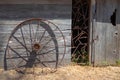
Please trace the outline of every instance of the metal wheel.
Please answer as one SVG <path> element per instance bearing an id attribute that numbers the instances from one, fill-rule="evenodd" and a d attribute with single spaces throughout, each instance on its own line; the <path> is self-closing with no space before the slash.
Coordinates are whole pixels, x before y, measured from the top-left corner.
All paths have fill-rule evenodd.
<path id="1" fill-rule="evenodd" d="M 47 67 L 56 69 L 58 65 L 59 59 L 61 62 L 61 58 L 60 60 L 59 57 L 60 46 L 64 46 L 63 55 L 64 58 L 65 50 L 65 40 L 63 35 L 59 28 L 57 26 L 50 22 L 42 19 L 30 19 L 21 23 L 17 26 L 16 27 L 12 32 L 8 40 L 7 46 L 5 51 L 4 60 L 4 68 L 5 70 L 14 69 L 18 71 L 22 70 L 20 69 L 33 68 L 34 66 L 39 67 Z M 61 43 L 64 45 L 59 44 L 59 38 L 62 38 L 63 42 Z"/>

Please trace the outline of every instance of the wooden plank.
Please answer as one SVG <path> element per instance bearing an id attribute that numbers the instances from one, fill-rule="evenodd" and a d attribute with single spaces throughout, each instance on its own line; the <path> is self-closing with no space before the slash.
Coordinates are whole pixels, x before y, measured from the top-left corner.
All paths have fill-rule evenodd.
<path id="1" fill-rule="evenodd" d="M 113 26 L 111 22 L 111 15 L 112 17 L 114 10 L 115 12 L 116 6 L 116 0 L 112 1 L 114 0 L 108 0 L 110 1 L 106 1 L 103 5 L 104 5 L 103 13 L 102 11 L 103 14 L 102 14 L 104 21 L 103 22 L 107 24 L 104 24 L 106 28 L 106 39 L 105 46 L 106 50 L 105 55 L 105 59 L 108 64 L 115 64 L 116 60 L 117 56 L 116 58 L 117 50 L 117 43 L 116 45 L 117 36 L 115 34 L 116 30 L 117 32 L 116 26 Z M 110 5 L 111 4 L 113 5 Z M 107 18 L 104 18 L 105 17 Z"/>
<path id="2" fill-rule="evenodd" d="M 95 64 L 100 64 L 98 65 L 102 64 L 101 65 L 105 63 L 103 62 L 111 63 L 109 64 L 114 64 L 116 60 L 116 53 L 117 55 L 116 50 L 117 49 L 116 40 L 114 34 L 116 30 L 115 28 L 116 27 L 112 25 L 110 18 L 114 11 L 116 6 L 116 2 L 112 0 L 98 0 L 96 4 L 97 4 L 96 9 L 97 7 L 96 11 L 97 9 L 96 14 L 96 26 L 94 26 L 93 31 L 94 29 L 93 34 L 94 47 L 95 57 Z M 110 5 L 111 4 L 113 5 Z"/>
<path id="3" fill-rule="evenodd" d="M 64 5 L 60 4 L 62 5 L 53 4 L 49 5 L 51 4 L 40 4 L 36 5 L 32 4 L 16 4 L 12 5 L 8 4 L 0 4 L 0 9 L 1 7 L 0 12 L 0 20 L 18 20 L 22 19 L 20 20 L 31 18 L 44 18 L 49 19 L 47 18 L 52 19 L 57 19 L 55 18 L 59 19 L 57 18 L 62 19 L 69 19 L 71 18 L 71 14 L 72 8 L 71 8 L 72 6 L 71 5 L 67 5 L 63 4 Z"/>
<path id="4" fill-rule="evenodd" d="M 52 19 L 45 19 L 53 23 L 59 28 L 61 29 L 59 30 L 71 30 L 71 19 L 56 19 L 50 20 Z M 6 29 L 10 27 L 10 29 L 11 30 L 17 26 L 17 25 L 26 20 L 26 19 L 22 20 L 16 20 L 18 21 L 14 20 L 0 20 L 0 30 L 5 30 L 3 29 L 8 30 L 9 30 L 9 29 Z M 53 28 L 55 27 L 50 27 Z"/>
<path id="5" fill-rule="evenodd" d="M 89 62 L 90 64 L 94 64 L 94 55 L 93 44 L 94 46 L 93 39 L 93 34 L 94 36 L 93 31 L 93 26 L 96 26 L 94 25 L 95 21 L 95 10 L 96 4 L 95 0 L 91 0 L 90 7 L 90 25 L 89 32 L 90 30 L 89 35 Z"/>
<path id="6" fill-rule="evenodd" d="M 107 25 L 106 23 L 106 44 L 105 49 L 106 47 L 106 53 L 105 58 L 107 63 L 110 64 L 115 64 L 117 59 L 117 53 L 118 55 L 117 50 L 117 42 L 116 44 L 117 40 L 117 36 L 115 34 L 116 30 L 115 27 L 117 26 L 113 26 L 113 25 L 108 23 Z"/>
<path id="7" fill-rule="evenodd" d="M 47 20 L 58 25 L 70 25 L 71 21 L 71 19 L 45 19 Z M 23 19 L 25 20 L 0 20 L 0 25 L 17 25 L 22 22 L 28 19 Z M 44 18 L 43 17 L 43 19 L 44 19 Z M 64 20 L 64 21 L 63 22 L 63 20 Z"/>
<path id="8" fill-rule="evenodd" d="M 5 45 L 7 44 L 4 44 L 8 42 L 7 41 L 12 31 L 15 27 L 15 26 L 21 22 L 23 21 L 12 21 L 14 20 L 11 21 L 7 20 L 9 21 L 5 20 L 7 21 L 1 20 L 3 21 L 0 21 L 2 23 L 4 23 L 0 25 L 0 32 L 1 30 L 0 34 L 1 34 L 0 38 L 1 38 L 0 42 L 2 42 L 2 45 L 6 46 Z M 67 44 L 67 46 L 70 46 L 71 44 L 71 36 L 70 38 L 71 34 L 71 29 L 70 31 L 71 28 L 70 23 L 71 25 L 71 20 L 49 20 L 52 22 L 56 24 L 56 25 L 60 25 L 58 26 L 63 33 L 63 34 L 65 37 Z M 62 37 L 60 33 L 55 31 L 55 35 L 59 37 L 56 38 L 62 38 Z M 51 27 L 51 28 L 55 29 L 52 27 Z M 41 32 L 43 32 L 42 30 Z M 67 25 L 69 26 L 66 26 Z"/>
<path id="9" fill-rule="evenodd" d="M 95 56 L 94 54 L 95 58 L 94 61 L 95 59 L 94 63 L 96 65 L 97 64 L 101 64 L 102 61 L 105 61 L 105 37 L 106 39 L 105 35 L 107 35 L 105 33 L 106 27 L 102 25 L 104 24 L 100 23 L 96 22 L 96 27 L 93 29 L 95 29 L 94 34 L 95 32 L 94 37 L 93 41 L 94 39 L 94 45 L 95 43 L 94 48 Z"/>
<path id="10" fill-rule="evenodd" d="M 105 31 L 104 31 L 106 27 L 102 26 L 102 23 L 98 22 L 98 19 L 102 18 L 100 17 L 101 15 L 101 9 L 102 11 L 101 6 L 101 2 L 103 1 L 96 1 L 96 7 L 95 7 L 97 11 L 96 11 L 95 15 L 96 13 L 95 19 L 96 17 L 96 22 L 94 23 L 93 30 L 93 35 L 94 47 L 93 51 L 94 49 L 94 57 L 93 55 L 94 61 L 95 66 L 97 64 L 101 64 L 101 62 L 105 60 L 104 58 L 105 50 L 105 46 L 104 48 L 105 44 L 105 41 L 104 43 L 105 39 L 105 35 L 104 37 L 105 33 Z"/>
<path id="11" fill-rule="evenodd" d="M 120 59 L 120 10 L 119 6 L 120 8 L 119 2 L 120 4 L 120 0 L 117 0 L 117 4 L 116 11 L 117 9 L 116 14 L 116 22 L 117 26 L 116 24 L 117 28 L 118 32 L 117 30 L 118 41 L 117 39 L 118 47 L 118 53 L 117 56 L 119 61 Z"/>
<path id="12" fill-rule="evenodd" d="M 60 0 L 62 1 L 58 0 L 1 0 L 0 3 L 1 4 L 72 4 L 72 0 Z"/>

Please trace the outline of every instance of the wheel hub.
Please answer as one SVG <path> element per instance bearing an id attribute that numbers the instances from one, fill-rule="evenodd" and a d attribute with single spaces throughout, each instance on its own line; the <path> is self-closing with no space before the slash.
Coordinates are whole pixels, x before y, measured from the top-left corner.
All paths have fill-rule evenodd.
<path id="1" fill-rule="evenodd" d="M 33 50 L 37 51 L 40 50 L 41 46 L 39 43 L 35 43 L 33 46 Z"/>

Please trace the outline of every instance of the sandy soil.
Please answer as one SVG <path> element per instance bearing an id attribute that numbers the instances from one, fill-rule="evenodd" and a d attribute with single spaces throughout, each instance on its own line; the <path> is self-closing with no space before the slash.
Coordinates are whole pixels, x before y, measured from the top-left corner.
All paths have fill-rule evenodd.
<path id="1" fill-rule="evenodd" d="M 37 68 L 34 69 L 34 74 L 36 75 L 30 74 L 23 74 L 25 75 L 19 74 L 15 71 L 12 71 L 14 70 L 8 71 L 0 70 L 0 80 L 120 80 L 120 67 L 114 67 L 110 66 L 106 67 L 97 67 L 83 66 L 75 65 L 71 65 L 69 66 L 57 68 L 59 69 L 57 71 L 53 73 L 48 71 L 42 73 L 41 71 L 42 71 L 41 69 Z"/>

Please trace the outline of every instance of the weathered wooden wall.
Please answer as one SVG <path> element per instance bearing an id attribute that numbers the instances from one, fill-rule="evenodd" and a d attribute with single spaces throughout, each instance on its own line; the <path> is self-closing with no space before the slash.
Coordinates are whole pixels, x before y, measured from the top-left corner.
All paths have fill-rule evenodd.
<path id="1" fill-rule="evenodd" d="M 0 4 L 0 66 L 2 67 L 4 62 L 3 62 L 6 44 L 11 32 L 16 26 L 17 25 L 21 22 L 27 19 L 32 18 L 43 18 L 48 20 L 52 22 L 58 26 L 63 33 L 65 37 L 67 45 L 66 48 L 67 48 L 65 57 L 64 61 L 65 63 L 69 63 L 71 60 L 71 10 L 72 8 L 71 4 Z M 59 55 L 62 56 L 62 55 L 63 54 Z M 4 0 L 6 1 L 8 0 Z M 43 1 L 45 0 L 41 0 Z M 62 52 L 62 49 L 61 50 Z"/>
<path id="2" fill-rule="evenodd" d="M 92 39 L 90 43 L 91 45 L 92 43 L 91 58 L 93 63 L 95 63 L 95 65 L 113 64 L 116 64 L 116 60 L 117 62 L 120 58 L 120 51 L 119 53 L 120 45 L 119 46 L 120 40 L 119 27 L 120 22 L 119 24 L 120 19 L 119 16 L 120 18 L 119 14 L 120 10 L 118 6 L 119 6 L 119 4 L 118 0 L 91 0 L 93 5 L 91 5 L 91 17 L 92 15 L 91 20 L 92 18 L 91 23 L 92 21 L 91 30 L 91 35 L 92 33 L 91 39 Z M 116 9 L 116 14 L 118 15 L 114 16 L 115 18 L 115 20 L 110 18 L 112 17 L 114 12 L 115 12 Z M 112 20 L 115 21 L 116 25 L 113 25 L 111 22 Z"/>
<path id="3" fill-rule="evenodd" d="M 72 0 L 1 0 L 0 3 L 1 4 L 72 4 Z"/>

